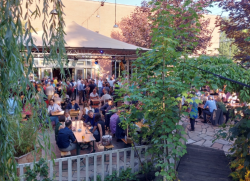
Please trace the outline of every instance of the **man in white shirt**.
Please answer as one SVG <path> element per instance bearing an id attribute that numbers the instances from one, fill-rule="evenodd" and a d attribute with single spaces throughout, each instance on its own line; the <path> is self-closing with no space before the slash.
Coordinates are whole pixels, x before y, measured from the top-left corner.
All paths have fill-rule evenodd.
<path id="1" fill-rule="evenodd" d="M 104 90 L 104 94 L 101 98 L 101 101 L 105 102 L 103 101 L 107 100 L 112 99 L 110 95 L 109 95 L 107 90 L 105 88 Z"/>
<path id="2" fill-rule="evenodd" d="M 97 77 L 96 80 L 96 84 L 98 87 L 98 92 L 100 97 L 102 92 L 102 88 L 103 86 L 102 85 L 103 81 L 98 78 L 100 77 Z"/>
<path id="3" fill-rule="evenodd" d="M 47 96 L 49 101 L 51 100 L 54 94 L 55 90 L 56 89 L 52 86 L 54 85 L 49 85 L 48 87 L 47 85 L 45 92 Z"/>
<path id="4" fill-rule="evenodd" d="M 92 93 L 90 95 L 90 99 L 98 99 L 99 98 L 99 94 L 98 96 L 97 92 L 95 88 Z"/>
<path id="5" fill-rule="evenodd" d="M 54 102 L 54 99 L 51 99 L 49 103 L 48 109 L 48 113 L 50 114 L 54 112 L 61 112 L 62 110 L 59 105 Z"/>
<path id="6" fill-rule="evenodd" d="M 59 121 L 59 120 L 58 116 L 52 116 L 51 113 L 58 112 L 62 111 L 62 110 L 58 104 L 55 104 L 54 100 L 52 98 L 49 103 L 48 110 L 48 114 L 49 112 L 51 122 L 53 122 L 54 120 L 56 126 L 57 124 Z"/>
<path id="7" fill-rule="evenodd" d="M 109 81 L 108 81 L 111 87 L 113 87 L 113 86 L 115 79 L 114 79 L 111 77 Z"/>

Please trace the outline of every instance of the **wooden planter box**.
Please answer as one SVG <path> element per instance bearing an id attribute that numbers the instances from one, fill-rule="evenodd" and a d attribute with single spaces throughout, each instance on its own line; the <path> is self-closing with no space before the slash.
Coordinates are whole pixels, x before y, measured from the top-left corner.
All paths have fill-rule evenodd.
<path id="1" fill-rule="evenodd" d="M 39 161 L 41 159 L 42 155 L 42 149 L 37 148 L 37 150 L 39 150 L 36 154 L 35 150 L 32 151 L 26 154 L 19 157 L 15 157 L 15 159 L 18 165 L 19 164 L 30 163 L 34 161 L 34 160 L 36 156 L 36 161 Z M 17 169 L 17 173 L 19 176 L 19 169 Z M 25 174 L 26 170 L 24 167 L 24 172 Z M 34 158 L 34 154 L 35 152 L 35 156 Z"/>

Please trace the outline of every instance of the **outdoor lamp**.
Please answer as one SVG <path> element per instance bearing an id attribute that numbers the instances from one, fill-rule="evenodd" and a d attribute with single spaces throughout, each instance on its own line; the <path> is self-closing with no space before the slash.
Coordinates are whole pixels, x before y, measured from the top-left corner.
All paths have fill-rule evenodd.
<path id="1" fill-rule="evenodd" d="M 118 28 L 118 25 L 116 23 L 116 0 L 115 1 L 115 26 L 114 24 L 113 28 Z"/>
<path id="2" fill-rule="evenodd" d="M 57 13 L 56 9 L 53 9 L 50 13 L 50 14 L 57 15 L 58 15 L 58 11 Z"/>
<path id="3" fill-rule="evenodd" d="M 95 60 L 95 64 L 98 65 L 98 62 L 96 58 Z"/>

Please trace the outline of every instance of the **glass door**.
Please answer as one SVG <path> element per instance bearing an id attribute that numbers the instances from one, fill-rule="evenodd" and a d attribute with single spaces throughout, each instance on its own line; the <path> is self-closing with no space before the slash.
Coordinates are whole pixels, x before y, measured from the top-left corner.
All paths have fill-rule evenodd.
<path id="1" fill-rule="evenodd" d="M 75 80 L 78 80 L 80 78 L 81 79 L 85 77 L 84 74 L 84 69 L 76 69 L 75 72 Z"/>

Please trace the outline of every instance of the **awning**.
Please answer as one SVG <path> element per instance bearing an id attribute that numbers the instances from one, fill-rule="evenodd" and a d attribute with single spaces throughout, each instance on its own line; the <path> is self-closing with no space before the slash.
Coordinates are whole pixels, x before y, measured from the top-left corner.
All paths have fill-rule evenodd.
<path id="1" fill-rule="evenodd" d="M 66 25 L 65 32 L 66 33 L 65 38 L 66 43 L 65 47 L 68 49 L 82 49 L 92 51 L 98 51 L 102 50 L 104 51 L 108 51 L 112 50 L 112 52 L 116 51 L 116 53 L 121 54 L 135 54 L 136 51 L 139 47 L 143 53 L 144 52 L 151 50 L 149 49 L 140 47 L 119 41 L 105 36 L 87 29 L 81 26 L 74 22 L 70 23 L 71 24 Z M 32 35 L 35 39 L 35 43 L 37 47 L 43 47 L 43 43 L 42 38 L 43 31 L 39 31 L 41 32 L 37 32 L 38 34 L 33 33 Z"/>

